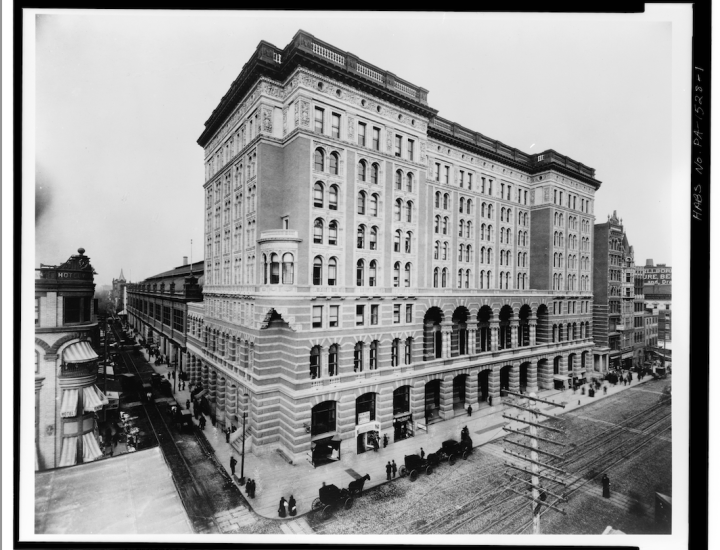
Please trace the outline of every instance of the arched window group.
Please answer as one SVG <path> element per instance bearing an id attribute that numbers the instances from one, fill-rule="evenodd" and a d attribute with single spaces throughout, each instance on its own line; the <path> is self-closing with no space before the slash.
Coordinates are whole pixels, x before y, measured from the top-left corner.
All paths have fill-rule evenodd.
<path id="1" fill-rule="evenodd" d="M 314 162 L 313 167 L 316 172 L 328 172 L 334 175 L 339 175 L 339 170 L 340 159 L 338 153 L 333 151 L 329 155 L 321 148 L 317 148 L 314 153 Z"/>
<path id="2" fill-rule="evenodd" d="M 331 257 L 327 262 L 327 270 L 325 270 L 325 263 L 323 257 L 319 256 L 316 256 L 313 261 L 313 268 L 312 277 L 313 285 L 322 285 L 326 284 L 329 286 L 337 286 L 337 269 L 338 263 L 337 258 Z M 326 275 L 328 279 L 324 279 Z"/>
<path id="3" fill-rule="evenodd" d="M 281 256 L 275 253 L 268 255 L 263 253 L 264 271 L 264 284 L 294 284 L 294 256 L 290 253 L 285 253 Z"/>
<path id="4" fill-rule="evenodd" d="M 357 174 L 357 179 L 362 182 L 368 182 L 372 184 L 377 184 L 379 180 L 379 163 L 374 163 L 368 164 L 367 160 L 362 160 L 358 163 Z"/>

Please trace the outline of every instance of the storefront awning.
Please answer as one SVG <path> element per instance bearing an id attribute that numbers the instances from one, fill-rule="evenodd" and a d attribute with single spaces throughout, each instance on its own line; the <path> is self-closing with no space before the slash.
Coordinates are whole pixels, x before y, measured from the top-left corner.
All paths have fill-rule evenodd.
<path id="1" fill-rule="evenodd" d="M 77 412 L 79 389 L 67 389 L 63 391 L 61 407 L 61 417 L 67 418 L 76 416 Z"/>
<path id="2" fill-rule="evenodd" d="M 64 438 L 62 442 L 62 450 L 58 467 L 70 466 L 75 465 L 77 460 L 77 437 L 73 436 Z"/>
<path id="3" fill-rule="evenodd" d="M 63 357 L 65 363 L 83 363 L 98 360 L 99 356 L 95 353 L 90 345 L 87 341 L 82 341 L 71 344 L 64 350 Z"/>
<path id="4" fill-rule="evenodd" d="M 83 441 L 83 462 L 93 461 L 102 456 L 103 454 L 95 437 L 93 433 L 89 432 L 82 435 Z"/>
<path id="5" fill-rule="evenodd" d="M 569 376 L 570 375 L 566 375 L 556 374 L 554 375 L 553 376 L 553 380 L 562 381 L 564 382 L 568 380 Z"/>
<path id="6" fill-rule="evenodd" d="M 88 412 L 101 410 L 103 406 L 109 404 L 107 397 L 94 385 L 92 386 L 83 388 L 84 410 Z"/>

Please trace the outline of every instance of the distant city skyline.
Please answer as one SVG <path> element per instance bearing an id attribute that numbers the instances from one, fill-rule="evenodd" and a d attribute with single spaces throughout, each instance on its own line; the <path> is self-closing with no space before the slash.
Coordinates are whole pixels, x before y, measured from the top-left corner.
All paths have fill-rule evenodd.
<path id="1" fill-rule="evenodd" d="M 439 115 L 529 154 L 551 148 L 595 169 L 602 186 L 596 195 L 595 222 L 602 223 L 617 210 L 641 265 L 647 257 L 670 265 L 672 153 L 671 134 L 671 24 L 600 21 L 596 18 L 529 19 L 473 14 L 456 14 L 197 13 L 155 12 L 148 14 L 38 15 L 36 33 L 36 263 L 60 264 L 82 246 L 97 271 L 96 284 L 108 284 L 123 270 L 127 280 L 138 281 L 182 264 L 193 240 L 193 262 L 203 258 L 203 151 L 196 143 L 211 112 L 262 39 L 282 49 L 300 28 L 429 91 L 428 102 Z"/>

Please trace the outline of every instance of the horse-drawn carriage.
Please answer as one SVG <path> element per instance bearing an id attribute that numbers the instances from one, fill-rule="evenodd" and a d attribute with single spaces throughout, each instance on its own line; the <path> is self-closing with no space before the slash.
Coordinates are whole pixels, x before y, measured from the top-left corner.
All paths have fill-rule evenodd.
<path id="1" fill-rule="evenodd" d="M 365 476 L 354 480 L 349 483 L 348 489 L 351 495 L 355 497 L 360 496 L 362 493 L 365 481 L 370 479 L 370 475 L 365 473 Z"/>
<path id="2" fill-rule="evenodd" d="M 404 460 L 404 465 L 400 467 L 400 471 L 399 472 L 401 477 L 408 475 L 413 483 L 417 478 L 419 472 L 424 470 L 427 475 L 432 474 L 434 463 L 436 461 L 423 458 L 419 455 L 405 455 Z"/>
<path id="3" fill-rule="evenodd" d="M 329 519 L 337 508 L 341 507 L 349 511 L 353 504 L 353 498 L 350 490 L 346 489 L 341 489 L 336 486 L 332 485 L 323 485 L 319 490 L 319 497 L 312 502 L 312 511 L 320 511 L 322 515 L 322 519 Z"/>
<path id="4" fill-rule="evenodd" d="M 468 457 L 472 452 L 472 441 L 469 437 L 465 437 L 462 441 L 458 442 L 456 440 L 452 439 L 447 440 L 442 443 L 442 447 L 435 453 L 439 458 L 439 460 L 444 460 L 448 461 L 450 465 L 453 465 L 459 457 L 466 461 Z"/>

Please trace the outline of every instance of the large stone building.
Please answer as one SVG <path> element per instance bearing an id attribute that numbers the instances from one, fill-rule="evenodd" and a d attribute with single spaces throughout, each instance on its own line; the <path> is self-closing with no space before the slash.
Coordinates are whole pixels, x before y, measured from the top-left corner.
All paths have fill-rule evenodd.
<path id="1" fill-rule="evenodd" d="M 157 347 L 159 351 L 181 370 L 187 369 L 187 331 L 188 303 L 202 301 L 202 293 L 204 262 L 200 261 L 190 265 L 184 256 L 182 265 L 148 278 L 138 283 L 127 284 L 128 303 L 127 308 L 129 325 L 139 332 L 147 342 Z"/>
<path id="2" fill-rule="evenodd" d="M 605 223 L 595 225 L 594 251 L 593 304 L 593 336 L 598 349 L 608 352 L 610 368 L 630 368 L 635 365 L 642 365 L 644 358 L 644 303 L 642 275 L 636 277 L 633 247 L 629 243 L 621 220 L 614 211 Z"/>
<path id="3" fill-rule="evenodd" d="M 655 266 L 652 259 L 647 259 L 644 270 L 645 276 L 644 289 L 645 299 L 648 307 L 658 310 L 658 330 L 660 346 L 665 346 L 669 348 L 672 340 L 671 332 L 672 298 L 672 267 L 660 263 Z"/>
<path id="4" fill-rule="evenodd" d="M 99 344 L 99 333 L 94 310 L 94 270 L 81 247 L 78 253 L 59 266 L 41 264 L 36 270 L 35 289 L 35 418 L 36 470 L 40 470 L 73 465 L 94 460 L 103 455 L 98 443 L 97 411 L 109 402 L 96 385 L 99 357 L 92 348 Z"/>
<path id="5" fill-rule="evenodd" d="M 198 142 L 206 151 L 204 304 L 188 306 L 188 348 L 191 379 L 205 386 L 219 424 L 238 424 L 241 413 L 248 412 L 250 447 L 260 454 L 276 449 L 293 461 L 309 459 L 316 464 L 366 450 L 373 439 L 388 433 L 390 440 L 407 437 L 431 423 L 501 400 L 501 389 L 530 391 L 570 382 L 593 369 L 592 302 L 594 194 L 600 185 L 593 169 L 551 150 L 529 155 L 441 117 L 427 104 L 427 91 L 300 30 L 284 50 L 262 41 L 211 115 Z"/>

